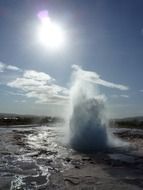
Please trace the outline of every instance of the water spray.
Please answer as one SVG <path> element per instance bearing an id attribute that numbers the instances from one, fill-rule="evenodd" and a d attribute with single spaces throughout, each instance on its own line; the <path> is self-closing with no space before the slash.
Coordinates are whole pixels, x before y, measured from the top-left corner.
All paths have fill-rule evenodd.
<path id="1" fill-rule="evenodd" d="M 99 81 L 99 77 L 96 73 L 83 71 L 80 67 L 76 66 L 74 66 L 74 70 L 72 78 L 73 82 L 72 87 L 70 93 L 70 102 L 71 100 L 70 109 L 69 125 L 70 135 L 70 145 L 76 150 L 81 152 L 90 153 L 101 151 L 105 151 L 112 147 L 119 145 L 121 141 L 113 136 L 110 132 L 108 128 L 108 121 L 106 117 L 105 105 L 106 99 L 104 95 L 100 94 L 96 81 Z"/>

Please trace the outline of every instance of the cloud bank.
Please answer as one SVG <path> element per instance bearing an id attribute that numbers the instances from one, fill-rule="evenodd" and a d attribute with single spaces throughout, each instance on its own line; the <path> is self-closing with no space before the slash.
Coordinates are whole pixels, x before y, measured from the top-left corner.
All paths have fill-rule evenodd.
<path id="1" fill-rule="evenodd" d="M 6 83 L 6 87 L 7 86 L 13 89 L 17 89 L 16 94 L 21 94 L 25 96 L 27 98 L 33 98 L 35 101 L 35 103 L 48 104 L 60 104 L 64 105 L 68 103 L 69 101 L 69 89 L 66 88 L 57 84 L 56 80 L 48 74 L 43 72 L 39 72 L 35 70 L 23 70 L 15 66 L 11 65 L 7 65 L 1 62 L 0 63 L 0 72 L 4 72 L 8 70 L 10 71 L 14 71 L 19 73 L 15 79 L 10 81 Z M 115 84 L 115 83 L 104 80 L 95 72 L 83 70 L 82 68 L 77 65 L 73 65 L 72 68 L 75 72 L 77 76 L 75 77 L 80 77 L 80 80 L 86 81 L 92 83 L 96 85 L 101 85 L 110 88 L 114 88 L 120 90 L 129 90 L 128 86 L 127 86 L 120 84 Z M 125 95 L 121 96 L 123 97 L 124 96 L 125 98 Z M 20 74 L 21 76 L 18 75 Z"/>
<path id="2" fill-rule="evenodd" d="M 8 83 L 7 84 L 9 87 L 16 88 L 25 92 L 25 96 L 28 98 L 34 98 L 36 99 L 36 103 L 48 103 L 59 104 L 64 103 L 69 100 L 67 95 L 69 91 L 65 88 L 55 84 L 55 79 L 53 78 L 49 75 L 43 72 L 39 72 L 32 70 L 26 70 L 28 71 L 24 71 L 23 76 L 21 77 L 16 78 L 15 80 Z"/>

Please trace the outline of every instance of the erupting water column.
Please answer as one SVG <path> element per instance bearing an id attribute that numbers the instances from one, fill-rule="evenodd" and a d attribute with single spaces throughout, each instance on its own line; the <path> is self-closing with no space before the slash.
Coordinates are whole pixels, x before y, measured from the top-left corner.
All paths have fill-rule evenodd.
<path id="1" fill-rule="evenodd" d="M 90 153 L 101 151 L 105 151 L 109 148 L 125 146 L 128 143 L 123 142 L 113 135 L 108 127 L 108 121 L 106 117 L 106 113 L 105 104 L 106 99 L 104 95 L 100 94 L 99 90 L 97 85 L 100 84 L 104 86 L 108 86 L 114 87 L 125 90 L 126 88 L 121 85 L 115 84 L 102 80 L 99 75 L 94 72 L 84 71 L 79 66 L 75 65 L 73 67 L 75 71 L 73 73 L 73 82 L 72 87 L 70 93 L 70 118 L 69 116 L 70 145 L 76 150 L 81 152 Z"/>
<path id="2" fill-rule="evenodd" d="M 106 129 L 107 121 L 105 117 L 104 107 L 104 103 L 105 99 L 103 95 L 100 95 L 97 91 L 97 85 L 85 79 L 81 69 L 76 66 L 75 69 L 76 69 L 73 75 L 74 81 L 73 88 L 72 86 L 71 93 L 71 109 L 70 124 L 69 122 L 70 128 L 70 143 L 72 147 L 76 150 L 83 152 L 92 152 L 99 151 L 107 149 L 108 139 L 108 134 Z"/>

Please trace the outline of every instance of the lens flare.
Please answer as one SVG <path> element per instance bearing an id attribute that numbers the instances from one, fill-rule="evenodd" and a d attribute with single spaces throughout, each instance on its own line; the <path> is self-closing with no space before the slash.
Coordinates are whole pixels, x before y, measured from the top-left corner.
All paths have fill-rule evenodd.
<path id="1" fill-rule="evenodd" d="M 41 44 L 42 44 L 46 47 L 53 49 L 55 49 L 63 47 L 65 43 L 65 33 L 63 29 L 57 24 L 52 21 L 51 20 L 48 15 L 48 12 L 44 11 L 43 11 L 39 13 L 38 16 L 41 22 L 41 24 L 38 31 L 38 38 Z"/>

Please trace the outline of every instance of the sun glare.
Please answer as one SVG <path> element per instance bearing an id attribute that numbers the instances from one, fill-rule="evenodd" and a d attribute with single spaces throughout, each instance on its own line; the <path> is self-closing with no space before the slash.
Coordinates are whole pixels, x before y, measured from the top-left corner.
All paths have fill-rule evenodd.
<path id="1" fill-rule="evenodd" d="M 65 42 L 65 33 L 61 27 L 57 24 L 51 21 L 49 17 L 44 17 L 46 18 L 41 19 L 41 26 L 39 27 L 38 36 L 39 34 L 39 39 L 40 43 L 44 45 L 44 46 L 49 48 L 51 49 L 55 49 L 62 48 L 64 46 Z"/>

